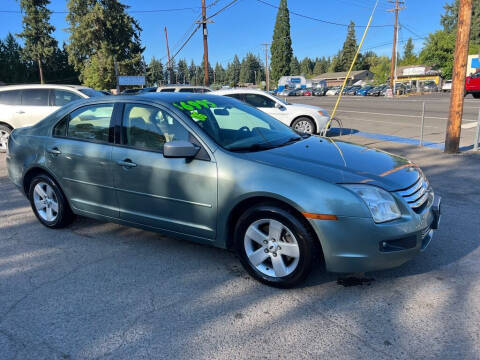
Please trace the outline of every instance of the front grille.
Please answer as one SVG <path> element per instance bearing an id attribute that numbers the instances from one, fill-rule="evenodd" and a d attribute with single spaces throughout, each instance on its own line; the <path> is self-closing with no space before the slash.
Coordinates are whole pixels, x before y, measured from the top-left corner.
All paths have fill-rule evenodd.
<path id="1" fill-rule="evenodd" d="M 403 190 L 396 192 L 405 199 L 411 208 L 415 211 L 421 211 L 422 206 L 426 203 L 429 193 L 429 185 L 427 180 L 421 175 L 414 184 L 408 188 Z"/>

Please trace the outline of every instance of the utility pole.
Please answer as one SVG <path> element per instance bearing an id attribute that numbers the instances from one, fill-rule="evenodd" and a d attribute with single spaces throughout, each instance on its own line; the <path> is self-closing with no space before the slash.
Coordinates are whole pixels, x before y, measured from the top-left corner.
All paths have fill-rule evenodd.
<path id="1" fill-rule="evenodd" d="M 270 44 L 268 43 L 266 43 L 260 44 L 265 47 L 265 69 L 266 83 L 266 87 L 267 93 L 270 89 L 269 69 L 268 60 L 268 48 Z"/>
<path id="2" fill-rule="evenodd" d="M 459 147 L 464 100 L 464 91 L 468 56 L 469 40 L 471 24 L 473 0 L 460 0 L 459 5 L 456 43 L 454 59 L 454 65 L 452 77 L 452 84 L 450 104 L 449 117 L 447 127 L 444 152 L 447 153 L 458 153 Z"/>
<path id="3" fill-rule="evenodd" d="M 404 1 L 398 0 L 388 0 L 395 5 L 394 9 L 386 10 L 389 12 L 394 12 L 395 16 L 394 27 L 394 32 L 392 50 L 391 68 L 390 77 L 390 87 L 392 90 L 394 97 L 395 95 L 395 82 L 394 78 L 395 78 L 397 50 L 397 46 L 398 24 L 398 17 L 399 11 L 405 9 L 405 6 L 399 7 L 399 5 L 404 5 Z"/>
<path id="4" fill-rule="evenodd" d="M 203 28 L 203 35 L 204 57 L 204 84 L 205 86 L 209 86 L 209 82 L 208 55 L 207 26 L 207 22 L 211 23 L 214 21 L 208 20 L 207 21 L 206 12 L 206 7 L 205 0 L 201 0 L 202 6 L 202 21 L 195 22 L 197 23 L 201 23 Z"/>
<path id="5" fill-rule="evenodd" d="M 170 56 L 168 39 L 167 32 L 167 28 L 166 25 L 164 29 L 166 41 L 167 54 L 168 60 L 167 66 L 168 74 L 169 74 L 167 83 L 170 84 L 173 80 L 173 70 Z"/>

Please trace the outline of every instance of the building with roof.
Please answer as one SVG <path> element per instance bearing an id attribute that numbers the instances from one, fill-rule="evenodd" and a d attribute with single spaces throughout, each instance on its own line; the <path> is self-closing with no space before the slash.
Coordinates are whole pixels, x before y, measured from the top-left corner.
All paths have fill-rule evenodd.
<path id="1" fill-rule="evenodd" d="M 311 79 L 313 84 L 314 83 L 322 81 L 326 81 L 327 86 L 337 86 L 342 85 L 346 77 L 348 72 L 326 72 L 328 73 L 321 74 Z M 347 85 L 352 85 L 356 83 L 361 81 L 365 82 L 369 81 L 373 79 L 373 73 L 367 70 L 359 70 L 357 71 L 352 71 L 349 76 L 347 83 Z"/>

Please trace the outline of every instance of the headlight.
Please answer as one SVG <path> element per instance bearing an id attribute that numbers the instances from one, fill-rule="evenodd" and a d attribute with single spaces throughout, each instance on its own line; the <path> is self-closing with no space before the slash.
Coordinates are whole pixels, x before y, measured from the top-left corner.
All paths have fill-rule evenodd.
<path id="1" fill-rule="evenodd" d="M 323 110 L 319 110 L 318 113 L 323 116 L 328 117 L 329 117 L 329 114 L 326 110 L 322 109 Z"/>
<path id="2" fill-rule="evenodd" d="M 401 217 L 401 213 L 392 195 L 388 192 L 376 186 L 352 184 L 354 185 L 342 185 L 345 187 L 353 191 L 362 198 L 362 199 L 369 208 L 373 218 L 376 223 L 381 223 L 396 219 Z"/>

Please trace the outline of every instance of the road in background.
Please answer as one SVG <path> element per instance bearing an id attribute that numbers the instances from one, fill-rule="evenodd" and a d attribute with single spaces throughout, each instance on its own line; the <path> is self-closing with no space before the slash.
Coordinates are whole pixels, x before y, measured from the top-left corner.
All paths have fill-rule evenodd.
<path id="1" fill-rule="evenodd" d="M 378 134 L 418 140 L 420 136 L 420 131 L 422 108 L 422 102 L 426 103 L 424 140 L 443 146 L 448 118 L 448 112 L 450 101 L 449 95 L 440 93 L 420 96 L 402 97 L 393 99 L 382 97 L 343 96 L 336 117 L 340 119 L 348 132 L 354 135 L 358 132 L 364 133 L 357 135 L 373 134 L 372 138 Z M 472 146 L 474 138 L 475 128 L 480 107 L 480 101 L 469 96 L 465 100 L 460 147 L 467 148 Z M 294 103 L 303 103 L 321 106 L 331 112 L 335 104 L 337 96 L 325 96 L 323 97 L 288 97 L 288 101 Z M 391 141 L 402 141 L 392 137 Z"/>

